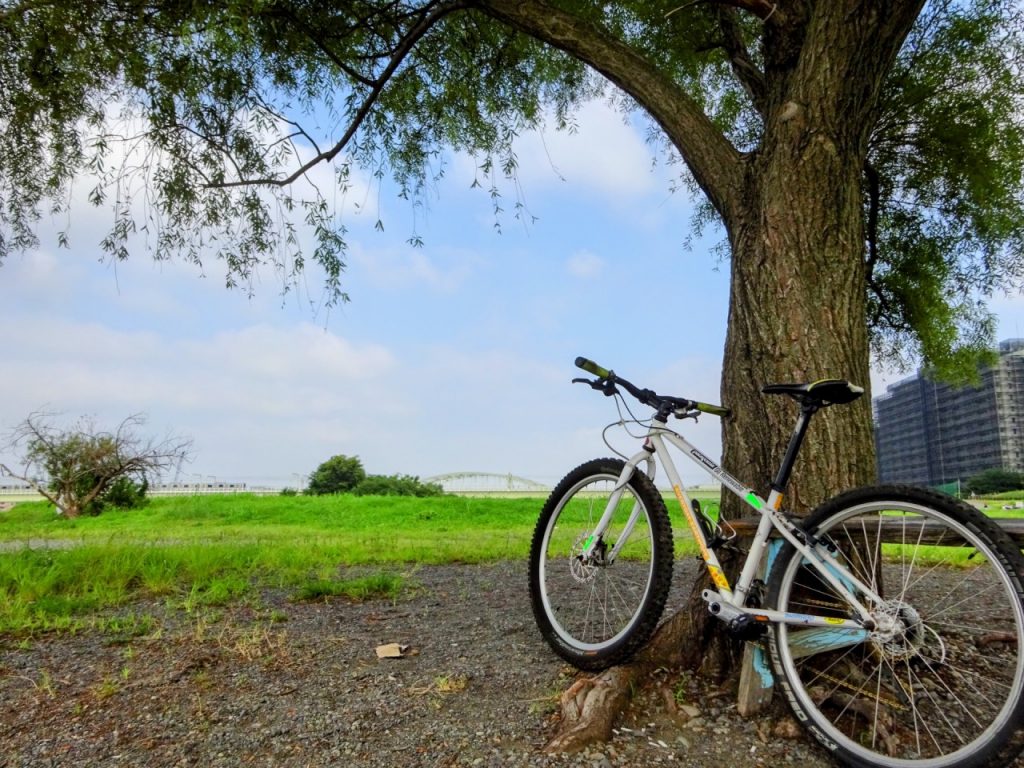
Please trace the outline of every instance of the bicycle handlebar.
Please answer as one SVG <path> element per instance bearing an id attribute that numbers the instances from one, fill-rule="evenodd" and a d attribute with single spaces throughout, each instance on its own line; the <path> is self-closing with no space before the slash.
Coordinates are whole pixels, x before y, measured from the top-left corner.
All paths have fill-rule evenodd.
<path id="1" fill-rule="evenodd" d="M 584 357 L 577 357 L 575 361 L 576 366 L 602 379 L 607 379 L 613 376 L 612 372 L 598 365 L 594 362 Z"/>
<path id="2" fill-rule="evenodd" d="M 618 376 L 612 371 L 601 366 L 589 359 L 582 357 L 576 357 L 575 365 L 585 371 L 612 385 L 620 385 L 641 402 L 652 407 L 659 409 L 666 405 L 687 410 L 693 410 L 724 418 L 731 415 L 731 410 L 727 407 L 681 398 L 658 395 L 651 390 L 638 388 L 630 382 Z M 614 392 L 606 390 L 606 395 Z"/>

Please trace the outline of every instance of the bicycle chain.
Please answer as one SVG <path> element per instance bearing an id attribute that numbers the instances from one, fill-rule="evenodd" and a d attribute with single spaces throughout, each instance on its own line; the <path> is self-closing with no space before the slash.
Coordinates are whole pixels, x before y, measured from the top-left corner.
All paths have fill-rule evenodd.
<path id="1" fill-rule="evenodd" d="M 827 680 L 834 683 L 838 686 L 846 688 L 855 694 L 879 701 L 893 709 L 905 712 L 910 710 L 910 708 L 899 702 L 886 696 L 879 694 L 877 696 L 865 695 L 863 688 L 855 686 L 851 683 L 841 680 L 823 671 L 816 670 L 811 666 L 810 670 L 814 672 L 816 676 Z M 902 683 L 897 680 L 896 682 L 902 687 Z"/>
<path id="2" fill-rule="evenodd" d="M 811 671 L 815 672 L 816 676 L 832 682 L 838 686 L 846 688 L 855 694 L 864 695 L 863 690 L 848 682 L 839 679 L 825 672 L 809 667 Z M 809 605 L 819 606 L 844 612 L 845 605 L 827 601 L 810 598 L 805 598 L 800 601 Z M 892 708 L 901 711 L 909 711 L 909 707 L 891 698 L 879 694 L 877 697 L 868 696 L 867 698 L 874 698 Z M 896 683 L 903 689 L 903 684 L 897 679 Z"/>

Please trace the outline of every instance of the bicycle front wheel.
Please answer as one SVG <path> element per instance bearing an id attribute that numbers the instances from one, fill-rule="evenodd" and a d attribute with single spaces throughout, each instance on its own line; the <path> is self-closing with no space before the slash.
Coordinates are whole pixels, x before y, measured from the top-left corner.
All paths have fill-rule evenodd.
<path id="1" fill-rule="evenodd" d="M 932 768 L 1003 765 L 1021 749 L 1016 733 L 1024 721 L 1024 592 L 1019 575 L 1024 569 L 1020 550 L 998 526 L 970 506 L 942 494 L 911 487 L 889 486 L 850 490 L 821 506 L 805 520 L 804 529 L 835 553 L 835 573 L 871 614 L 873 626 L 855 630 L 776 625 L 768 645 L 777 679 L 799 720 L 842 762 L 858 766 L 928 766 Z M 781 611 L 853 619 L 855 611 L 790 544 L 784 546 L 771 568 L 768 602 Z M 860 593 L 847 573 L 869 587 L 877 598 Z"/>
<path id="2" fill-rule="evenodd" d="M 661 617 L 670 585 L 673 565 L 672 533 L 664 503 L 650 479 L 637 471 L 617 495 L 616 486 L 625 463 L 616 459 L 598 459 L 577 467 L 557 485 L 544 506 L 532 540 L 530 563 L 530 595 L 534 615 L 542 635 L 557 654 L 580 669 L 599 670 L 626 660 L 649 638 Z M 594 530 L 614 495 L 618 496 L 608 528 L 594 540 Z M 582 553 L 592 543 L 589 557 Z"/>

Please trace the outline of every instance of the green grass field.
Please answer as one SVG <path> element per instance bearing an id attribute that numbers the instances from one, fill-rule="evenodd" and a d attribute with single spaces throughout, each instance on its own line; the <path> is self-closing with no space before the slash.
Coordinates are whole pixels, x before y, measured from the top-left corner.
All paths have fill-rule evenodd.
<path id="1" fill-rule="evenodd" d="M 378 563 L 475 561 L 524 556 L 528 538 L 542 502 L 535 499 L 480 499 L 445 496 L 432 498 L 327 496 L 303 497 L 231 495 L 158 498 L 141 510 L 110 510 L 97 517 L 61 520 L 44 503 L 20 504 L 0 516 L 0 541 L 42 541 L 73 542 L 78 545 L 213 545 L 277 547 L 295 546 L 330 550 L 346 564 Z"/>
<path id="2" fill-rule="evenodd" d="M 244 496 L 202 496 L 154 499 L 142 510 L 111 510 L 97 517 L 63 520 L 45 503 L 23 503 L 0 515 L 0 547 L 8 547 L 0 557 L 0 633 L 74 628 L 95 623 L 98 613 L 147 598 L 156 598 L 184 609 L 257 599 L 260 587 L 284 588 L 301 600 L 337 595 L 358 599 L 374 595 L 395 596 L 401 589 L 410 564 L 477 562 L 527 557 L 531 532 L 542 502 L 535 499 L 475 499 L 450 496 L 421 499 L 390 497 L 264 497 Z M 370 575 L 352 579 L 339 578 L 339 566 L 370 565 Z"/>
<path id="3" fill-rule="evenodd" d="M 97 623 L 96 615 L 151 597 L 186 610 L 256 599 L 262 587 L 286 589 L 298 600 L 343 595 L 356 599 L 372 595 L 397 595 L 414 564 L 468 563 L 527 558 L 533 529 L 544 500 L 536 498 L 471 498 L 452 496 L 428 498 L 329 496 L 325 497 L 232 495 L 155 498 L 142 510 L 110 510 L 97 517 L 68 520 L 57 517 L 47 503 L 21 503 L 0 516 L 0 632 L 26 632 L 74 628 Z M 371 575 L 348 580 L 338 577 L 341 566 L 368 566 Z M 677 513 L 670 513 L 680 532 L 679 551 L 686 551 L 686 529 Z"/>
<path id="4" fill-rule="evenodd" d="M 183 610 L 257 600 L 263 588 L 284 589 L 296 599 L 319 599 L 340 594 L 355 600 L 373 596 L 395 597 L 406 585 L 416 564 L 469 563 L 526 558 L 542 500 L 537 498 L 472 498 L 448 496 L 430 498 L 334 496 L 328 497 L 231 495 L 156 498 L 141 510 L 110 510 L 97 517 L 64 520 L 43 502 L 23 503 L 0 515 L 0 632 L 21 633 L 102 625 L 121 607 L 153 598 Z M 666 500 L 677 536 L 677 555 L 693 554 L 694 546 L 673 498 Z M 123 616 L 112 621 L 142 630 L 150 622 Z M 356 577 L 341 577 L 343 566 L 365 566 Z M 989 514 L 1016 517 L 1021 511 L 1005 512 L 990 503 Z"/>

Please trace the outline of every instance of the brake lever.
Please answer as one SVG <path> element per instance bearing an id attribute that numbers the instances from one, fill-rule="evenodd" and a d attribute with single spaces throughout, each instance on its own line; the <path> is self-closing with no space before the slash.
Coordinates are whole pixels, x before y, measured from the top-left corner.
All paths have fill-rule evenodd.
<path id="1" fill-rule="evenodd" d="M 613 396 L 619 393 L 615 386 L 611 381 L 599 379 L 592 380 L 584 378 L 574 378 L 571 383 L 580 383 L 589 385 L 593 389 L 600 391 L 606 396 Z"/>

